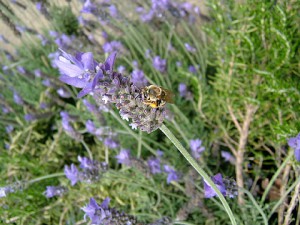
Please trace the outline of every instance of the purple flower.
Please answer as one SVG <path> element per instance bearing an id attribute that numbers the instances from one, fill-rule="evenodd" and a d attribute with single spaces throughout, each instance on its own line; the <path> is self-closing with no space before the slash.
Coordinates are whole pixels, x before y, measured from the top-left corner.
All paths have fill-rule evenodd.
<path id="1" fill-rule="evenodd" d="M 37 2 L 36 5 L 36 9 L 41 12 L 43 7 L 43 3 L 41 2 Z"/>
<path id="2" fill-rule="evenodd" d="M 44 35 L 38 34 L 37 35 L 37 36 L 41 41 L 42 46 L 44 46 L 48 43 L 48 39 L 43 36 Z"/>
<path id="3" fill-rule="evenodd" d="M 62 35 L 58 37 L 55 39 L 55 43 L 60 47 L 58 48 L 64 49 L 69 47 L 67 46 L 71 46 L 75 39 L 75 36 L 71 36 L 64 34 L 62 34 Z"/>
<path id="4" fill-rule="evenodd" d="M 54 87 L 50 80 L 48 79 L 46 79 L 42 81 L 42 84 L 47 87 Z"/>
<path id="5" fill-rule="evenodd" d="M 151 157 L 147 160 L 147 162 L 149 167 L 152 174 L 155 174 L 163 172 L 161 170 L 160 158 L 159 160 L 159 158 Z"/>
<path id="6" fill-rule="evenodd" d="M 138 69 L 134 69 L 131 74 L 133 84 L 139 88 L 141 88 L 147 86 L 148 82 L 145 76 L 144 77 L 144 73 L 143 71 Z"/>
<path id="7" fill-rule="evenodd" d="M 89 100 L 83 99 L 83 104 L 86 106 L 87 110 L 91 112 L 92 113 L 97 114 L 98 112 L 97 107 L 88 101 Z"/>
<path id="8" fill-rule="evenodd" d="M 117 142 L 111 138 L 105 138 L 104 141 L 104 145 L 108 147 L 109 148 L 113 149 L 119 147 L 119 143 Z"/>
<path id="9" fill-rule="evenodd" d="M 4 106 L 2 106 L 2 110 L 3 114 L 8 114 L 10 111 L 10 109 Z"/>
<path id="10" fill-rule="evenodd" d="M 25 120 L 28 121 L 32 121 L 37 119 L 37 116 L 33 114 L 25 114 L 24 117 Z"/>
<path id="11" fill-rule="evenodd" d="M 62 125 L 65 131 L 68 132 L 72 133 L 76 131 L 74 129 L 71 125 L 70 122 L 70 118 L 68 113 L 63 111 L 61 112 L 60 113 Z"/>
<path id="12" fill-rule="evenodd" d="M 84 207 L 80 208 L 85 212 L 84 219 L 86 219 L 87 215 L 90 219 L 92 224 L 98 225 L 103 224 L 103 223 L 106 218 L 106 222 L 109 222 L 111 218 L 111 214 L 109 210 L 108 206 L 110 199 L 108 198 L 105 199 L 100 206 L 97 203 L 94 198 L 90 198 L 90 201 L 88 205 Z"/>
<path id="13" fill-rule="evenodd" d="M 288 145 L 292 148 L 294 149 L 294 154 L 297 161 L 300 162 L 300 133 L 295 137 L 293 137 L 288 140 Z"/>
<path id="14" fill-rule="evenodd" d="M 180 83 L 178 87 L 178 89 L 180 96 L 186 98 L 187 100 L 191 100 L 193 97 L 191 92 L 189 90 L 188 92 L 187 85 L 183 83 Z"/>
<path id="15" fill-rule="evenodd" d="M 201 156 L 201 154 L 205 149 L 206 148 L 202 146 L 202 141 L 200 139 L 196 139 L 194 140 L 190 140 L 190 149 L 191 147 L 193 157 L 197 159 Z"/>
<path id="16" fill-rule="evenodd" d="M 223 181 L 222 175 L 219 173 L 212 177 L 212 180 L 217 187 L 220 191 L 222 194 L 222 195 L 226 196 L 226 188 Z M 213 197 L 217 195 L 215 191 L 207 184 L 205 180 L 204 181 L 204 188 L 205 198 L 209 198 Z"/>
<path id="17" fill-rule="evenodd" d="M 62 87 L 58 89 L 57 92 L 58 93 L 60 97 L 65 98 L 70 98 L 71 96 L 71 94 L 63 88 Z"/>
<path id="18" fill-rule="evenodd" d="M 191 65 L 190 67 L 189 65 L 189 72 L 196 74 L 198 71 L 199 67 L 197 64 L 196 67 Z"/>
<path id="19" fill-rule="evenodd" d="M 167 165 L 164 165 L 164 171 L 168 174 L 167 178 L 167 182 L 168 184 L 172 182 L 173 181 L 178 181 L 179 179 L 179 175 L 174 169 Z"/>
<path id="20" fill-rule="evenodd" d="M 34 73 L 35 77 L 41 77 L 42 75 L 42 73 L 40 69 L 36 69 L 35 71 L 34 69 Z"/>
<path id="21" fill-rule="evenodd" d="M 11 125 L 8 125 L 5 127 L 6 133 L 11 133 L 14 129 L 15 128 Z"/>
<path id="22" fill-rule="evenodd" d="M 97 6 L 94 4 L 89 0 L 85 0 L 83 7 L 81 11 L 83 13 L 89 13 L 93 14 L 96 13 L 97 9 Z"/>
<path id="23" fill-rule="evenodd" d="M 17 68 L 18 72 L 22 74 L 26 74 L 26 72 L 25 68 L 21 66 L 17 66 Z"/>
<path id="24" fill-rule="evenodd" d="M 166 59 L 161 59 L 160 56 L 155 56 L 152 61 L 153 63 L 153 67 L 157 70 L 162 73 L 166 71 Z"/>
<path id="25" fill-rule="evenodd" d="M 116 18 L 118 15 L 118 11 L 115 5 L 111 5 L 107 8 L 109 9 L 110 16 Z"/>
<path id="26" fill-rule="evenodd" d="M 235 159 L 231 153 L 230 155 L 230 153 L 225 151 L 221 151 L 221 155 L 224 159 L 224 160 L 229 162 L 233 165 L 235 165 Z"/>
<path id="27" fill-rule="evenodd" d="M 122 50 L 123 48 L 123 46 L 121 42 L 117 41 L 113 41 L 109 42 L 106 42 L 102 47 L 104 52 L 107 53 L 111 53 L 115 51 L 117 51 L 117 52 Z"/>
<path id="28" fill-rule="evenodd" d="M 94 134 L 95 134 L 96 128 L 94 123 L 92 122 L 94 121 L 88 120 L 86 122 L 86 128 L 89 133 Z"/>
<path id="29" fill-rule="evenodd" d="M 194 47 L 187 43 L 184 44 L 187 51 L 190 52 L 194 52 L 192 53 L 196 52 L 196 49 Z"/>
<path id="30" fill-rule="evenodd" d="M 41 102 L 39 107 L 42 109 L 45 109 L 49 107 L 50 106 L 46 103 L 45 102 Z"/>
<path id="31" fill-rule="evenodd" d="M 182 65 L 183 64 L 179 61 L 177 61 L 176 64 L 177 67 L 181 67 Z"/>
<path id="32" fill-rule="evenodd" d="M 84 74 L 81 72 L 86 70 L 82 69 L 84 63 L 82 57 L 85 53 L 81 53 L 75 57 L 63 52 L 64 57 L 60 57 L 60 60 L 57 64 L 63 74 L 68 74 L 60 77 L 61 81 L 76 87 L 83 88 L 78 95 L 79 98 L 91 92 L 95 100 L 100 107 L 101 107 L 107 103 L 106 110 L 110 108 L 112 102 L 118 108 L 121 116 L 125 119 L 132 119 L 132 123 L 129 125 L 133 128 L 138 128 L 149 133 L 159 128 L 161 125 L 166 115 L 164 107 L 154 109 L 145 104 L 142 93 L 140 88 L 136 87 L 130 79 L 130 78 L 114 71 L 113 68 L 117 52 L 111 53 L 104 63 L 98 64 L 94 70 L 89 70 Z"/>
<path id="33" fill-rule="evenodd" d="M 122 65 L 120 65 L 119 67 L 118 65 L 117 71 L 120 73 L 124 73 L 126 71 L 126 67 Z"/>
<path id="34" fill-rule="evenodd" d="M 115 157 L 118 161 L 118 163 L 127 165 L 128 167 L 130 163 L 130 150 L 128 149 L 122 149 L 119 154 Z"/>
<path id="35" fill-rule="evenodd" d="M 55 196 L 60 196 L 64 193 L 66 192 L 66 188 L 61 186 L 47 186 L 46 188 L 46 192 L 45 190 L 44 194 L 47 198 L 51 198 Z"/>
<path id="36" fill-rule="evenodd" d="M 22 97 L 15 91 L 14 90 L 13 98 L 15 103 L 19 105 L 23 105 L 24 103 L 24 101 Z"/>
<path id="37" fill-rule="evenodd" d="M 78 177 L 79 173 L 77 167 L 73 164 L 72 163 L 70 167 L 66 165 L 64 171 L 65 174 L 67 178 L 71 181 L 71 185 L 73 186 L 77 183 L 79 179 Z"/>
<path id="38" fill-rule="evenodd" d="M 59 60 L 55 60 L 55 64 L 59 69 L 61 73 L 60 80 L 63 82 L 79 88 L 83 88 L 81 92 L 78 95 L 78 97 L 82 97 L 89 93 L 93 90 L 93 81 L 103 78 L 103 71 L 99 68 L 95 73 L 95 67 L 98 63 L 94 61 L 92 52 L 84 53 L 79 53 L 74 57 L 64 52 L 63 51 L 63 56 L 60 57 Z"/>
<path id="39" fill-rule="evenodd" d="M 97 162 L 90 159 L 86 157 L 84 157 L 78 156 L 78 160 L 80 163 L 80 168 L 85 169 L 92 170 L 96 167 L 94 166 L 97 166 Z"/>
<path id="40" fill-rule="evenodd" d="M 80 139 L 80 134 L 75 131 L 73 127 L 70 123 L 70 117 L 68 113 L 63 111 L 61 112 L 60 113 L 60 114 L 62 118 L 62 126 L 66 133 L 70 136 L 75 139 Z"/>

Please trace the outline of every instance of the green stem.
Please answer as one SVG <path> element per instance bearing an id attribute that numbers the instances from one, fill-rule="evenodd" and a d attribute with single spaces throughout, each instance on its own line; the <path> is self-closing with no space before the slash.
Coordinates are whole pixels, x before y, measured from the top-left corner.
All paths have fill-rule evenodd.
<path id="1" fill-rule="evenodd" d="M 36 178 L 31 180 L 27 182 L 27 185 L 34 184 L 32 183 L 38 182 L 42 180 L 43 180 L 51 178 L 65 176 L 65 174 L 63 173 L 53 173 L 55 174 L 51 174 Z"/>
<path id="2" fill-rule="evenodd" d="M 286 165 L 290 160 L 291 159 L 293 155 L 293 151 L 290 151 L 288 155 L 284 161 L 273 176 L 265 190 L 261 199 L 260 203 L 261 207 L 264 201 L 265 201 L 266 197 L 270 190 L 273 185 L 273 184 L 278 176 L 279 176 Z"/>
<path id="3" fill-rule="evenodd" d="M 247 194 L 249 198 L 257 209 L 261 215 L 263 219 L 265 225 L 268 225 L 268 220 L 265 214 L 262 209 L 257 203 L 257 202 L 254 198 L 252 194 L 247 190 L 246 189 L 242 189 L 243 192 Z"/>
<path id="4" fill-rule="evenodd" d="M 139 130 L 138 143 L 137 154 L 137 158 L 140 158 L 141 157 L 141 153 L 142 141 L 142 132 L 143 131 Z"/>
<path id="5" fill-rule="evenodd" d="M 275 205 L 272 209 L 268 217 L 269 220 L 273 214 L 277 209 L 284 201 L 292 190 L 294 189 L 297 184 L 299 184 L 300 180 L 300 178 L 299 176 L 296 180 L 284 194 L 280 199 Z"/>
<path id="6" fill-rule="evenodd" d="M 130 135 L 138 141 L 139 141 L 139 139 L 138 135 L 134 132 L 132 130 L 124 121 L 125 120 L 123 120 L 112 110 L 109 111 L 114 118 L 127 130 Z M 141 144 L 153 154 L 156 155 L 156 151 L 150 146 L 142 140 L 141 139 Z"/>
<path id="7" fill-rule="evenodd" d="M 88 153 L 90 159 L 93 160 L 93 157 L 91 151 L 88 146 L 84 141 L 83 139 L 81 142 Z"/>
<path id="8" fill-rule="evenodd" d="M 233 225 L 237 225 L 236 224 L 235 218 L 227 202 L 224 197 L 220 191 L 208 175 L 197 163 L 191 156 L 188 152 L 181 144 L 179 141 L 168 128 L 164 125 L 163 124 L 160 128 L 160 129 L 170 140 L 176 147 L 185 158 L 200 175 L 205 181 L 208 185 L 212 187 L 212 188 L 216 193 L 223 205 L 225 210 L 227 213 Z"/>
<path id="9" fill-rule="evenodd" d="M 105 146 L 105 161 L 107 164 L 108 166 L 109 164 L 109 152 L 108 147 Z"/>

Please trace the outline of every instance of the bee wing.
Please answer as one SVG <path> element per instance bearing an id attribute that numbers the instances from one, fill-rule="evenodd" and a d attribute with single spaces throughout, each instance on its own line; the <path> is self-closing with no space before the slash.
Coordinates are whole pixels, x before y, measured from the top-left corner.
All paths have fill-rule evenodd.
<path id="1" fill-rule="evenodd" d="M 163 97 L 163 101 L 164 100 L 169 103 L 174 103 L 174 99 L 175 97 L 174 93 L 169 90 L 165 89 L 162 90 L 165 92 L 165 96 Z"/>

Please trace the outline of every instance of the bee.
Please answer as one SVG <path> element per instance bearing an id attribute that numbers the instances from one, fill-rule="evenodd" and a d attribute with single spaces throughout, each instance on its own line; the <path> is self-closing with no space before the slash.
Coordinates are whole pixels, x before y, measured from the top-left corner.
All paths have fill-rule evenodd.
<path id="1" fill-rule="evenodd" d="M 161 87 L 155 85 L 152 85 L 142 88 L 143 103 L 153 108 L 159 108 L 164 106 L 167 102 L 169 103 L 173 103 L 173 98 L 174 94 L 170 91 Z"/>

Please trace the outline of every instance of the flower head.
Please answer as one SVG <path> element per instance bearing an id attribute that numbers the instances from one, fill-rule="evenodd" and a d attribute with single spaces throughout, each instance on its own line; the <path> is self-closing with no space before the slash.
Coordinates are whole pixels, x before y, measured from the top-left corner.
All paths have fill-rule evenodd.
<path id="1" fill-rule="evenodd" d="M 159 56 L 155 56 L 153 59 L 153 67 L 157 70 L 162 73 L 166 71 L 166 59 L 163 59 Z"/>
<path id="2" fill-rule="evenodd" d="M 109 42 L 106 42 L 102 47 L 104 52 L 107 53 L 111 53 L 115 51 L 121 51 L 123 48 L 123 46 L 121 42 L 117 41 L 113 41 Z"/>
<path id="3" fill-rule="evenodd" d="M 171 167 L 167 165 L 164 165 L 164 171 L 168 174 L 167 178 L 167 182 L 168 184 L 172 182 L 173 181 L 178 181 L 179 179 L 179 174 Z"/>
<path id="4" fill-rule="evenodd" d="M 200 139 L 196 139 L 194 140 L 190 140 L 190 149 L 191 147 L 193 157 L 197 159 L 201 156 L 201 154 L 205 149 L 206 148 L 202 146 L 202 141 Z"/>
<path id="5" fill-rule="evenodd" d="M 226 188 L 223 181 L 222 175 L 219 173 L 212 177 L 212 180 L 217 187 L 224 196 L 226 195 Z M 209 184 L 208 185 L 204 179 L 204 186 L 205 198 L 209 198 L 213 197 L 217 195 L 216 193 Z"/>
<path id="6" fill-rule="evenodd" d="M 229 162 L 234 165 L 235 163 L 235 159 L 231 153 L 230 155 L 230 153 L 225 151 L 221 151 L 221 155 L 224 159 L 224 160 Z"/>
<path id="7" fill-rule="evenodd" d="M 297 161 L 300 162 L 300 133 L 295 137 L 293 137 L 288 140 L 288 145 L 292 148 L 294 149 L 294 154 Z"/>
<path id="8" fill-rule="evenodd" d="M 151 172 L 153 174 L 161 173 L 162 171 L 161 172 L 161 167 L 160 158 L 158 158 L 152 157 L 148 159 L 147 162 Z"/>
<path id="9" fill-rule="evenodd" d="M 22 97 L 15 91 L 14 90 L 13 98 L 15 103 L 19 105 L 23 105 L 24 103 L 24 101 Z"/>
<path id="10" fill-rule="evenodd" d="M 64 52 L 63 55 L 57 62 L 57 66 L 63 74 L 60 78 L 60 80 L 66 83 L 79 88 L 83 88 L 78 95 L 79 98 L 89 93 L 92 94 L 96 102 L 100 105 L 108 105 L 112 103 L 116 105 L 122 118 L 127 120 L 131 119 L 132 120 L 131 124 L 132 128 L 138 128 L 149 133 L 160 127 L 166 115 L 164 107 L 154 108 L 144 104 L 144 97 L 140 88 L 133 84 L 129 77 L 126 77 L 117 72 L 113 71 L 113 68 L 116 56 L 116 52 L 111 53 L 104 63 L 95 63 L 91 54 L 83 53 L 78 53 L 75 57 Z"/>
<path id="11" fill-rule="evenodd" d="M 91 220 L 92 224 L 96 224 L 98 225 L 102 224 L 103 221 L 104 223 L 104 219 L 106 219 L 110 217 L 111 216 L 110 212 L 105 209 L 108 209 L 109 198 L 106 198 L 103 203 L 99 206 L 95 200 L 94 198 L 90 198 L 90 201 L 88 205 L 84 207 L 81 208 L 85 213 L 84 219 L 87 215 Z"/>
<path id="12" fill-rule="evenodd" d="M 139 88 L 145 87 L 148 83 L 148 82 L 145 76 L 143 71 L 138 69 L 135 69 L 133 70 L 131 75 L 133 84 Z"/>
<path id="13" fill-rule="evenodd" d="M 71 181 L 71 185 L 73 186 L 78 182 L 79 178 L 79 172 L 75 165 L 73 164 L 71 164 L 70 168 L 69 166 L 65 166 L 65 167 L 64 171 L 67 178 Z"/>
<path id="14" fill-rule="evenodd" d="M 65 187 L 59 186 L 47 186 L 46 189 L 45 193 L 44 193 L 47 198 L 51 198 L 55 196 L 59 196 L 63 195 L 66 191 L 67 189 Z"/>
<path id="15" fill-rule="evenodd" d="M 117 154 L 116 158 L 118 161 L 118 163 L 128 165 L 130 164 L 130 150 L 126 149 L 122 149 L 118 155 Z"/>
<path id="16" fill-rule="evenodd" d="M 107 198 L 99 205 L 97 203 L 94 198 L 90 198 L 90 200 L 89 204 L 84 207 L 80 208 L 85 212 L 84 218 L 89 217 L 93 225 L 99 225 L 120 224 L 128 225 L 133 224 L 140 224 L 134 217 L 123 212 L 118 211 L 114 208 L 109 208 L 109 204 L 110 200 L 111 199 Z"/>
<path id="17" fill-rule="evenodd" d="M 187 43 L 184 44 L 187 51 L 195 53 L 193 52 L 196 52 L 196 49 L 194 47 Z"/>
<path id="18" fill-rule="evenodd" d="M 189 100 L 191 100 L 193 98 L 192 94 L 188 89 L 186 84 L 182 83 L 180 83 L 178 87 L 178 89 L 180 96 L 185 98 Z"/>

